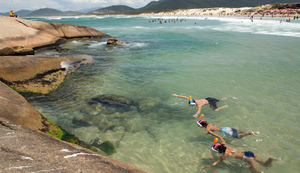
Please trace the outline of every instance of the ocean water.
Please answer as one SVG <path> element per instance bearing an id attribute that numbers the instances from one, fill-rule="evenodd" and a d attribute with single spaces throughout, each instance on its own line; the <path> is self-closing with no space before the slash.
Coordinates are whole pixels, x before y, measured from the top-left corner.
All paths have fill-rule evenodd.
<path id="1" fill-rule="evenodd" d="M 292 20 L 289 24 L 285 18 L 255 18 L 252 23 L 249 18 L 206 17 L 158 16 L 110 16 L 106 17 L 61 17 L 27 18 L 31 20 L 66 23 L 92 27 L 128 44 L 108 48 L 105 52 L 107 39 L 98 38 L 69 40 L 63 47 L 71 50 L 67 54 L 87 54 L 93 56 L 94 60 L 92 64 L 78 69 L 66 78 L 65 82 L 53 93 L 43 96 L 26 96 L 27 100 L 40 112 L 54 122 L 88 143 L 96 139 L 109 140 L 115 144 L 117 152 L 107 156 L 136 166 L 154 173 L 191 173 L 200 172 L 200 167 L 212 164 L 218 156 L 210 151 L 210 146 L 214 138 L 196 125 L 196 119 L 191 116 L 197 111 L 196 107 L 188 106 L 188 100 L 172 97 L 172 94 L 191 96 L 195 99 L 210 97 L 220 98 L 233 96 L 239 98 L 219 102 L 218 106 L 229 106 L 218 112 L 213 111 L 208 105 L 202 107 L 203 119 L 220 127 L 230 127 L 247 131 L 260 131 L 259 136 L 249 136 L 239 139 L 224 137 L 225 142 L 238 150 L 244 151 L 251 150 L 264 160 L 271 156 L 277 158 L 279 162 L 273 162 L 271 167 L 258 166 L 259 170 L 269 173 L 296 172 L 300 170 L 300 153 L 298 149 L 300 128 L 299 114 L 300 100 L 300 60 L 299 56 L 300 20 Z M 245 161 L 228 158 L 215 167 L 207 168 L 202 172 L 212 172 L 233 173 L 250 172 L 249 166 Z M 113 94 L 132 100 L 132 105 L 113 105 L 90 102 L 92 98 L 102 94 L 106 95 Z M 40 53 L 54 55 L 58 53 L 51 50 Z M 157 21 L 162 19 L 162 25 Z"/>

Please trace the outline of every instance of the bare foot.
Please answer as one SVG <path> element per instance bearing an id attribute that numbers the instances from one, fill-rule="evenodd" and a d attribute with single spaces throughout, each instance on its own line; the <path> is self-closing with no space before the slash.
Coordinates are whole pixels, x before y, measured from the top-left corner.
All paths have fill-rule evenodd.
<path id="1" fill-rule="evenodd" d="M 232 99 L 236 99 L 237 100 L 239 98 L 233 97 L 232 98 Z"/>
<path id="2" fill-rule="evenodd" d="M 257 136 L 254 132 L 251 132 L 252 135 Z"/>

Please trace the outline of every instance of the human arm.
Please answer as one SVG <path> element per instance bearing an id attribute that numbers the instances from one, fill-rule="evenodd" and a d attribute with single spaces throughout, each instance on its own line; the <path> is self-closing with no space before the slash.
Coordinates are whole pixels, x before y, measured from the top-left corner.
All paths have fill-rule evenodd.
<path id="1" fill-rule="evenodd" d="M 210 135 L 216 136 L 218 134 L 213 133 L 210 129 L 206 129 L 207 134 L 212 134 Z"/>
<path id="2" fill-rule="evenodd" d="M 194 118 L 198 118 L 199 113 L 200 115 L 201 109 L 201 105 L 198 105 L 197 103 L 197 108 L 198 108 L 197 112 L 193 115 Z"/>
<path id="3" fill-rule="evenodd" d="M 210 132 L 211 135 L 215 136 L 220 139 L 220 143 L 224 145 L 226 145 L 226 143 L 224 139 L 220 136 L 214 133 Z"/>
<path id="4" fill-rule="evenodd" d="M 206 168 L 210 167 L 215 166 L 219 163 L 223 161 L 225 158 L 224 156 L 220 156 L 218 160 L 211 165 L 208 165 L 201 168 L 200 171 L 201 171 Z"/>
<path id="5" fill-rule="evenodd" d="M 172 96 L 177 97 L 183 98 L 189 100 L 189 98 L 185 96 L 178 95 L 174 94 L 172 94 Z"/>

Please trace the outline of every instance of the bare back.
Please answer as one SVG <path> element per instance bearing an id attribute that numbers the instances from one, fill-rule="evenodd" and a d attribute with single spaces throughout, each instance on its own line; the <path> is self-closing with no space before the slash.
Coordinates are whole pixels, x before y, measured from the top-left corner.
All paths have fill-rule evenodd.
<path id="1" fill-rule="evenodd" d="M 208 123 L 207 127 L 205 129 L 207 133 L 210 133 L 211 130 L 212 132 L 215 131 L 219 131 L 220 133 L 220 127 L 216 126 L 215 124 L 209 123 Z"/>
<path id="2" fill-rule="evenodd" d="M 205 99 L 195 99 L 195 104 L 196 102 L 197 106 L 202 106 L 210 103 Z"/>
<path id="3" fill-rule="evenodd" d="M 238 151 L 234 148 L 226 144 L 223 146 L 226 146 L 226 150 L 224 154 L 222 155 L 225 157 L 231 157 L 239 159 L 243 159 L 244 152 Z"/>

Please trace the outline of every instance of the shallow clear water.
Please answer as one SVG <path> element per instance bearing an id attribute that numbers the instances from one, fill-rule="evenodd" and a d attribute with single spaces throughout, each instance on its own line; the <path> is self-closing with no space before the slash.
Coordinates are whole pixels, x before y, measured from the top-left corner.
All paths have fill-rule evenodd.
<path id="1" fill-rule="evenodd" d="M 231 99 L 218 103 L 218 106 L 229 105 L 226 109 L 216 112 L 208 106 L 201 108 L 204 119 L 221 127 L 227 126 L 247 131 L 260 131 L 260 136 L 248 136 L 242 139 L 224 138 L 228 144 L 241 151 L 252 150 L 265 161 L 269 156 L 278 158 L 280 162 L 274 162 L 270 168 L 259 166 L 259 170 L 266 172 L 298 172 L 300 157 L 298 148 L 300 128 L 299 113 L 300 60 L 299 55 L 300 20 L 292 20 L 288 23 L 282 18 L 265 18 L 261 20 L 254 18 L 254 23 L 247 18 L 230 18 L 178 17 L 181 21 L 171 21 L 174 17 L 162 17 L 168 23 L 148 22 L 160 17 L 70 17 L 68 18 L 29 18 L 33 20 L 67 23 L 92 27 L 127 43 L 105 51 L 107 39 L 72 40 L 62 47 L 71 49 L 70 53 L 91 55 L 95 58 L 93 64 L 79 69 L 68 77 L 57 91 L 47 96 L 32 96 L 27 99 L 37 110 L 59 125 L 88 143 L 96 138 L 107 139 L 115 142 L 117 153 L 108 156 L 125 162 L 155 173 L 179 172 L 177 173 L 198 172 L 202 166 L 212 164 L 217 155 L 211 153 L 210 146 L 214 138 L 196 125 L 196 119 L 192 117 L 198 108 L 188 106 L 187 100 L 173 97 L 171 94 L 190 95 L 195 99 L 210 97 L 220 98 L 234 96 L 239 100 Z M 224 162 L 212 168 L 207 168 L 205 172 L 250 172 L 246 163 L 240 160 L 226 159 Z M 90 102 L 92 98 L 101 94 L 115 94 L 133 100 L 132 106 L 110 105 Z M 46 54 L 56 54 L 50 51 Z"/>

